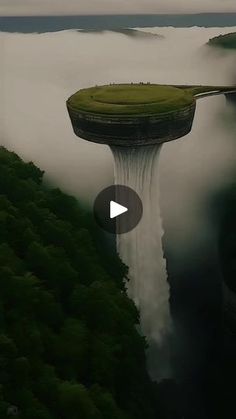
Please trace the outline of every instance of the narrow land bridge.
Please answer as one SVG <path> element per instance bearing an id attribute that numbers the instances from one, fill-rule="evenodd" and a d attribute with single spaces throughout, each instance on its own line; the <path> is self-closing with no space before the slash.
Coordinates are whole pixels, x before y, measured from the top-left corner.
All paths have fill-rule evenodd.
<path id="1" fill-rule="evenodd" d="M 132 147 L 159 144 L 177 139 L 186 135 L 191 131 L 196 108 L 196 100 L 217 95 L 225 95 L 228 101 L 236 103 L 236 86 L 215 86 L 159 85 L 147 83 L 132 84 L 113 84 L 105 86 L 99 86 L 81 90 L 70 97 L 67 102 L 67 107 L 74 131 L 77 136 L 86 140 L 113 146 Z"/>

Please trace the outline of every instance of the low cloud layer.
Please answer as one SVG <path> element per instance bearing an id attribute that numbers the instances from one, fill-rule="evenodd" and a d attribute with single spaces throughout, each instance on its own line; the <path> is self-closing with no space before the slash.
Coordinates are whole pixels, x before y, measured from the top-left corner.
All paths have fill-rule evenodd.
<path id="1" fill-rule="evenodd" d="M 93 85 L 114 82 L 147 81 L 166 84 L 232 84 L 235 80 L 235 54 L 220 52 L 205 45 L 209 38 L 229 31 L 229 29 L 205 28 L 178 29 L 172 28 L 151 28 L 144 31 L 162 35 L 164 38 L 128 37 L 120 33 L 81 33 L 74 30 L 48 34 L 15 34 L 0 33 L 0 43 L 3 47 L 2 64 L 0 68 L 0 86 L 1 90 L 0 111 L 0 143 L 19 154 L 26 161 L 31 160 L 45 171 L 47 181 L 78 197 L 81 202 L 91 205 L 101 189 L 113 183 L 113 158 L 108 146 L 83 141 L 74 135 L 66 108 L 66 99 L 78 89 Z M 195 266 L 201 266 L 209 252 L 216 244 L 214 228 L 207 206 L 209 198 L 219 189 L 230 182 L 235 166 L 236 143 L 235 109 L 230 107 L 223 96 L 199 100 L 192 133 L 184 138 L 164 144 L 161 151 L 159 165 L 159 175 L 155 173 L 153 186 L 158 189 L 158 176 L 160 185 L 160 203 L 166 242 L 169 251 L 177 262 L 184 273 L 193 254 Z M 190 275 L 185 290 L 197 288 L 199 297 L 199 286 Z M 153 300 L 150 309 L 156 302 L 156 291 L 151 288 Z M 149 255 L 146 260 L 153 269 Z"/>
<path id="2" fill-rule="evenodd" d="M 217 34 L 229 30 L 205 29 L 196 28 L 190 29 L 157 28 L 150 31 L 164 36 L 164 39 L 136 39 L 117 33 L 89 34 L 70 31 L 43 35 L 6 34 L 0 33 L 0 42 L 3 46 L 3 64 L 0 69 L 0 78 L 3 82 L 4 89 L 2 93 L 0 123 L 1 143 L 20 154 L 26 160 L 31 159 L 45 170 L 48 178 L 69 192 L 91 201 L 101 188 L 109 185 L 113 180 L 113 167 L 111 154 L 107 147 L 79 140 L 73 133 L 65 105 L 66 99 L 78 89 L 87 86 L 112 82 L 149 81 L 159 83 L 188 84 L 232 84 L 235 79 L 235 55 L 223 55 L 203 46 L 207 40 Z M 225 107 L 224 97 L 220 97 L 199 102 L 198 109 L 199 120 L 195 121 L 194 129 L 190 137 L 164 146 L 161 160 L 164 173 L 163 179 L 169 182 L 165 189 L 169 222 L 175 223 L 175 215 L 178 211 L 170 212 L 171 208 L 179 208 L 185 202 L 184 210 L 193 214 L 192 210 L 198 197 L 196 191 L 200 190 L 205 196 L 210 184 L 205 180 L 209 178 L 212 186 L 224 180 L 224 167 L 231 166 L 230 160 L 234 155 L 235 133 L 226 131 L 217 124 L 218 106 L 224 111 Z M 185 201 L 180 194 L 186 185 L 183 195 L 188 196 Z M 181 230 L 172 234 L 184 234 Z"/>
<path id="3" fill-rule="evenodd" d="M 132 14 L 141 13 L 174 13 L 211 12 L 236 12 L 235 0 L 164 0 L 162 1 L 150 0 L 85 0 L 0 0 L 0 16 L 9 15 L 53 15 L 94 14 L 123 14 L 128 13 Z"/>

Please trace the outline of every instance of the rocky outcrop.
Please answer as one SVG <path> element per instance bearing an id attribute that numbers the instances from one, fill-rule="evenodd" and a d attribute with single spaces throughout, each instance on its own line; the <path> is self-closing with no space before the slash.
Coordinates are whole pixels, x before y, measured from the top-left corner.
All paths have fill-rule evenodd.
<path id="1" fill-rule="evenodd" d="M 227 330 L 232 334 L 236 336 L 236 293 L 231 290 L 225 282 L 223 284 L 223 315 L 224 325 Z"/>
<path id="2" fill-rule="evenodd" d="M 196 102 L 194 99 L 192 104 L 179 110 L 153 115 L 143 115 L 133 116 L 94 114 L 78 110 L 71 107 L 67 101 L 67 106 L 75 134 L 80 137 L 89 141 L 110 145 L 127 146 L 133 146 L 157 144 L 174 140 L 184 136 L 190 132 L 192 127 L 196 106 Z"/>
<path id="3" fill-rule="evenodd" d="M 236 93 L 227 93 L 229 94 L 225 94 L 225 96 L 228 103 L 229 101 L 229 103 L 234 105 L 235 107 L 236 105 Z"/>

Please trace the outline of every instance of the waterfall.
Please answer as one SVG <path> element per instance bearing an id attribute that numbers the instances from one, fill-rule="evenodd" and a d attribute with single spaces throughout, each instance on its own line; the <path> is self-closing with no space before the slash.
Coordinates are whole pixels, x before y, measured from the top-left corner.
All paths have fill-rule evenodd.
<path id="1" fill-rule="evenodd" d="M 168 340 L 171 330 L 171 320 L 169 308 L 169 286 L 167 281 L 166 264 L 163 256 L 162 241 L 163 232 L 160 214 L 158 180 L 158 162 L 161 149 L 161 145 L 134 147 L 112 147 L 115 163 L 115 184 L 128 186 L 137 192 L 143 202 L 143 216 L 137 227 L 130 232 L 117 236 L 117 250 L 122 260 L 129 268 L 129 280 L 127 284 L 128 295 L 132 298 L 140 312 L 140 319 L 141 331 L 147 338 L 149 344 L 148 361 L 150 374 L 156 380 L 170 375 L 169 361 Z"/>

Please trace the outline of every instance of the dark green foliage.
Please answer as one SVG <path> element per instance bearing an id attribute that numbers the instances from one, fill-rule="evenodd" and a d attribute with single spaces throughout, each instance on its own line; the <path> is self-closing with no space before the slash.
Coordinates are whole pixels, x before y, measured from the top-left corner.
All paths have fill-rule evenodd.
<path id="1" fill-rule="evenodd" d="M 208 44 L 211 46 L 220 47 L 226 49 L 236 49 L 236 33 L 234 32 L 235 33 L 223 34 L 225 35 L 220 35 L 209 40 Z"/>
<path id="2" fill-rule="evenodd" d="M 25 164 L 13 153 L 1 148 L 0 153 L 0 384 L 0 418 L 6 418 L 8 407 L 18 407 L 20 419 L 149 419 L 157 417 L 154 387 L 147 375 L 145 365 L 145 341 L 136 330 L 139 319 L 137 309 L 125 294 L 123 278 L 127 271 L 114 252 L 108 254 L 105 247 L 96 241 L 92 218 L 82 210 L 75 199 L 64 194 L 59 190 L 48 190 L 42 184 L 42 172 L 31 163 Z M 108 267 L 106 260 L 112 261 L 112 266 Z"/>

